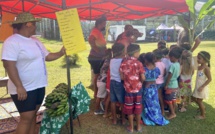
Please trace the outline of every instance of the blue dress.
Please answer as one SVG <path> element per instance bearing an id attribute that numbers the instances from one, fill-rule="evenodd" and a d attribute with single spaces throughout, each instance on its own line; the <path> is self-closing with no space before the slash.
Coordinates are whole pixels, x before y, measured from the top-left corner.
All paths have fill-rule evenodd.
<path id="1" fill-rule="evenodd" d="M 147 69 L 149 68 L 144 67 L 145 71 L 146 83 L 147 84 L 143 85 L 143 107 L 142 118 L 143 122 L 147 125 L 159 125 L 161 126 L 169 124 L 169 121 L 164 118 L 161 112 L 158 96 L 158 92 L 157 87 L 155 82 L 156 78 L 160 75 L 160 71 L 157 67 L 152 70 Z"/>

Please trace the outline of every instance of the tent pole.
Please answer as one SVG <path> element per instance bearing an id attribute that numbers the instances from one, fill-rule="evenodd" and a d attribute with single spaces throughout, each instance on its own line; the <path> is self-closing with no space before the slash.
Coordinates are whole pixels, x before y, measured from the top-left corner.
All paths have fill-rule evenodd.
<path id="1" fill-rule="evenodd" d="M 91 21 L 92 12 L 91 7 L 92 9 L 91 4 L 91 0 L 89 0 L 90 7 L 89 11 L 90 9 L 90 23 Z"/>
<path id="2" fill-rule="evenodd" d="M 73 120 L 72 107 L 72 103 L 70 98 L 71 94 L 71 86 L 70 71 L 69 57 L 70 56 L 66 55 L 66 59 L 67 71 L 67 76 L 68 90 L 69 96 L 68 94 L 69 107 L 69 111 L 70 125 L 70 134 L 73 134 Z M 62 0 L 62 8 L 63 10 L 66 9 L 66 0 Z"/>
<path id="3" fill-rule="evenodd" d="M 24 0 L 22 0 L 22 11 L 24 12 L 25 11 L 24 6 Z"/>

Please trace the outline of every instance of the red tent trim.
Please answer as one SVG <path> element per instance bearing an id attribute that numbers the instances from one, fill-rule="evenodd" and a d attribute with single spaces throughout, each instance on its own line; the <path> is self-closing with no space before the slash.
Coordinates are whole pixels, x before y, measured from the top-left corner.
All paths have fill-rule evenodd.
<path id="1" fill-rule="evenodd" d="M 77 8 L 79 13 L 80 19 L 85 20 L 94 20 L 102 15 L 106 15 L 108 20 L 137 20 L 150 17 L 154 17 L 158 16 L 175 14 L 180 13 L 187 12 L 188 10 L 185 0 L 130 0 L 66 0 L 66 9 L 73 8 Z M 62 10 L 62 0 L 24 0 L 24 7 L 25 11 L 30 12 L 36 16 L 49 18 L 56 19 L 55 12 Z M 0 0 L 0 7 L 1 5 L 4 12 L 8 12 L 16 14 L 22 11 L 22 0 Z"/>

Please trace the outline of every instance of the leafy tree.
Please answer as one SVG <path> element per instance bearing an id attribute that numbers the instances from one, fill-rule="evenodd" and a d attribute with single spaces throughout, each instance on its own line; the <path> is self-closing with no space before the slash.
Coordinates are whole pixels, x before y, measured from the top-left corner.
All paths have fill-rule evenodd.
<path id="1" fill-rule="evenodd" d="M 211 6 L 214 6 L 215 2 L 214 0 L 208 0 L 202 7 L 199 12 L 198 14 L 196 10 L 195 11 L 195 7 L 197 0 L 186 0 L 186 4 L 188 5 L 190 14 L 189 16 L 189 20 L 188 22 L 184 16 L 185 15 L 179 15 L 178 18 L 179 21 L 185 29 L 186 28 L 189 32 L 189 41 L 192 47 L 192 44 L 193 46 L 195 40 L 206 30 L 212 26 L 215 22 L 215 20 L 211 20 L 198 35 L 197 35 L 194 40 L 194 34 L 197 28 L 199 23 L 208 15 L 215 15 L 215 9 Z M 190 23 L 190 19 L 193 23 L 193 24 L 191 27 Z"/>

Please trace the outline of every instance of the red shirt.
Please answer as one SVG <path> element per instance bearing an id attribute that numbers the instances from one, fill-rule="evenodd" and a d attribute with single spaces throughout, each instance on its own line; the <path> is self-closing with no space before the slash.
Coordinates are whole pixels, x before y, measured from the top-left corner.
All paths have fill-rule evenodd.
<path id="1" fill-rule="evenodd" d="M 120 71 L 124 76 L 124 85 L 126 92 L 131 93 L 135 93 L 139 92 L 142 87 L 141 77 L 142 76 L 140 75 L 145 73 L 145 71 L 141 62 L 139 62 L 136 58 L 132 57 L 128 57 L 127 59 L 122 62 L 120 67 Z"/>

